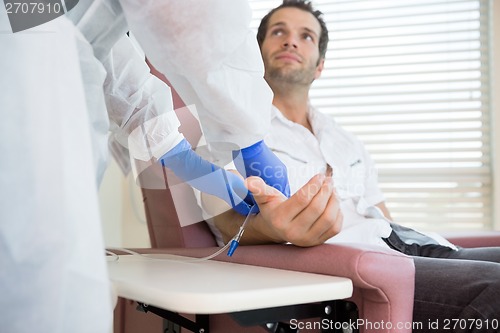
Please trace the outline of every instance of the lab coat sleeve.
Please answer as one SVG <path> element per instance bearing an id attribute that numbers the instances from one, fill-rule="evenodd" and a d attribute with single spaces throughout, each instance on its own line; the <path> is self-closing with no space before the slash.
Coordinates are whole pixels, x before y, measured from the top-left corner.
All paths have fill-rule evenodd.
<path id="1" fill-rule="evenodd" d="M 187 105 L 195 104 L 200 118 L 201 125 L 208 142 L 231 142 L 241 147 L 247 147 L 262 139 L 270 128 L 270 116 L 272 100 L 272 92 L 263 78 L 264 68 L 256 40 L 249 27 L 251 12 L 246 0 L 206 0 L 158 1 L 120 0 L 128 25 L 154 67 L 167 76 Z"/>
<path id="2" fill-rule="evenodd" d="M 151 74 L 139 49 L 135 48 L 131 39 L 124 35 L 115 45 L 104 63 L 107 75 L 104 85 L 105 97 L 109 115 L 112 123 L 116 124 L 116 138 L 129 148 L 131 155 L 134 159 L 132 163 L 135 178 L 142 174 L 145 169 L 157 169 L 159 165 L 158 161 L 161 157 L 161 164 L 172 170 L 178 178 L 205 192 L 218 196 L 237 208 L 243 207 L 242 213 L 246 213 L 249 205 L 241 201 L 248 195 L 248 191 L 240 178 L 219 168 L 204 160 L 192 151 L 191 147 L 178 130 L 180 123 L 174 111 L 170 90 L 168 86 Z M 166 182 L 158 180 L 157 186 L 147 182 L 141 177 L 141 186 L 150 188 L 163 187 Z"/>
<path id="3" fill-rule="evenodd" d="M 137 160 L 144 161 L 156 160 L 167 152 L 182 140 L 183 136 L 178 130 L 180 123 L 174 111 L 170 88 L 163 82 L 151 74 L 140 49 L 136 48 L 129 37 L 125 35 L 114 45 L 109 55 L 103 63 L 107 74 L 104 84 L 104 90 L 106 102 L 114 137 L 119 143 L 128 148 L 132 157 Z"/>

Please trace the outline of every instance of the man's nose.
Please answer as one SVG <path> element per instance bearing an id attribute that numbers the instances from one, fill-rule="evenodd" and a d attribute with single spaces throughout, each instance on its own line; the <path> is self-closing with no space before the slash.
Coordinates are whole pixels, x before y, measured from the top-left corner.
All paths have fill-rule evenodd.
<path id="1" fill-rule="evenodd" d="M 296 36 L 290 35 L 288 36 L 287 36 L 283 42 L 283 47 L 286 48 L 294 48 L 296 49 L 298 45 Z"/>

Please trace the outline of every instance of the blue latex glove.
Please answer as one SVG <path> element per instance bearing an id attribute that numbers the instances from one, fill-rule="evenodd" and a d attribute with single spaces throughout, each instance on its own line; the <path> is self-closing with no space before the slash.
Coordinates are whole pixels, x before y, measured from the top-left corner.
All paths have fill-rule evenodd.
<path id="1" fill-rule="evenodd" d="M 237 170 L 246 177 L 253 176 L 257 176 L 263 179 L 267 185 L 271 186 L 277 189 L 287 197 L 290 197 L 290 191 L 286 167 L 279 159 L 262 140 L 255 144 L 246 148 L 241 149 L 241 151 L 233 151 L 233 157 Z"/>
<path id="2" fill-rule="evenodd" d="M 205 193 L 217 196 L 225 201 L 239 213 L 246 216 L 255 204 L 254 198 L 245 186 L 243 181 L 240 177 L 217 166 L 203 159 L 192 150 L 190 144 L 184 139 L 167 153 L 160 158 L 162 165 L 173 171 L 176 176 L 193 187 Z M 254 208 L 253 212 L 257 211 Z"/>

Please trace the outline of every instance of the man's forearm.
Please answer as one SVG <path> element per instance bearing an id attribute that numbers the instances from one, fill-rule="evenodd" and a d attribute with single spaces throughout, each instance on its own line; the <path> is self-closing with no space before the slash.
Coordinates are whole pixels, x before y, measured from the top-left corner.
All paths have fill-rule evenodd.
<path id="1" fill-rule="evenodd" d="M 319 174 L 314 177 L 292 196 L 288 199 L 278 190 L 265 184 L 263 180 L 258 177 L 250 177 L 245 180 L 246 186 L 252 193 L 260 209 L 259 214 L 250 216 L 239 244 L 267 244 L 288 242 L 298 246 L 307 247 L 322 244 L 327 240 L 340 232 L 342 225 L 343 219 L 338 200 L 335 195 L 332 178 Z M 213 214 L 215 226 L 219 229 L 225 242 L 230 241 L 238 232 L 243 222 L 245 217 L 233 211 L 228 210 L 220 214 Z"/>
<path id="2" fill-rule="evenodd" d="M 221 233 L 224 243 L 227 244 L 238 232 L 246 217 L 231 209 L 229 205 L 219 198 L 202 192 L 201 196 L 203 208 L 208 215 L 213 216 L 213 220 L 216 227 Z M 246 225 L 244 233 L 240 241 L 240 244 L 245 245 L 251 245 L 277 243 L 284 243 L 277 238 L 273 239 L 270 235 L 274 233 L 270 230 L 264 230 L 265 223 L 259 214 L 248 217 L 250 218 Z"/>
<path id="3" fill-rule="evenodd" d="M 264 222 L 261 218 L 260 214 L 250 216 L 245 228 L 243 235 L 240 241 L 240 245 L 256 245 L 261 244 L 284 243 L 284 241 L 271 237 L 269 231 L 263 230 Z M 222 235 L 224 243 L 228 243 L 238 232 L 246 217 L 232 210 L 229 210 L 213 218 L 216 226 Z"/>

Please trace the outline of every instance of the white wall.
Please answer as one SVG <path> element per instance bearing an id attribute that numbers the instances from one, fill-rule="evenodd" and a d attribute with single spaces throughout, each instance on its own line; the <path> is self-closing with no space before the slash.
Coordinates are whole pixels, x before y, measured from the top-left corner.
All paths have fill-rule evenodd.
<path id="1" fill-rule="evenodd" d="M 132 181 L 132 175 L 125 177 L 114 160 L 111 160 L 110 164 L 107 169 L 99 192 L 101 215 L 105 243 L 107 247 L 149 248 L 150 244 L 140 189 Z"/>

